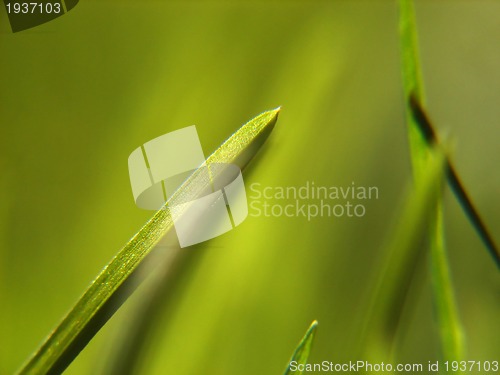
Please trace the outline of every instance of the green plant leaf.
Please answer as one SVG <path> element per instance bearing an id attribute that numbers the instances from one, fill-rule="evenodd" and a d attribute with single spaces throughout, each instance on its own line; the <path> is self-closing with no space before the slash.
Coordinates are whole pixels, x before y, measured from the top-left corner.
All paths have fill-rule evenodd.
<path id="1" fill-rule="evenodd" d="M 421 184 L 415 185 L 405 200 L 402 212 L 398 214 L 397 224 L 385 246 L 381 266 L 376 268 L 378 272 L 373 281 L 374 289 L 371 294 L 371 300 L 361 339 L 361 344 L 370 360 L 387 360 L 392 349 L 410 286 L 416 269 L 426 254 L 421 251 L 422 240 L 428 229 L 428 221 L 434 212 L 435 192 L 445 174 L 444 154 L 437 149 L 430 154 L 426 165 L 426 172 L 422 175 Z"/>
<path id="2" fill-rule="evenodd" d="M 299 374 L 303 374 L 305 371 L 293 371 L 292 373 L 291 364 L 292 362 L 296 362 L 297 365 L 306 365 L 312 346 L 313 341 L 318 323 L 315 319 L 312 323 L 304 336 L 298 345 L 293 354 L 285 371 L 284 375 Z"/>
<path id="3" fill-rule="evenodd" d="M 405 99 L 407 106 L 406 114 L 408 126 L 408 133 L 411 155 L 411 159 L 416 180 L 418 181 L 418 175 L 424 168 L 427 145 L 424 138 L 409 109 L 410 98 L 414 97 L 419 103 L 424 103 L 425 101 L 420 62 L 418 44 L 418 37 L 416 31 L 415 18 L 413 0 L 400 0 L 400 34 L 403 84 Z"/>
<path id="4" fill-rule="evenodd" d="M 153 250 L 162 237 L 173 228 L 173 222 L 168 209 L 160 209 L 117 254 L 96 278 L 71 310 L 19 372 L 21 374 L 59 374 L 66 368 L 145 277 L 145 272 L 140 272 L 140 267 L 145 265 Z M 250 161 L 267 137 L 276 123 L 279 112 L 278 108 L 259 115 L 244 125 L 230 137 L 214 152 L 206 160 L 207 165 L 214 163 L 234 163 L 243 168 Z M 201 166 L 182 184 L 165 205 L 166 206 L 185 196 L 195 197 L 211 183 L 207 179 L 200 182 Z"/>
<path id="5" fill-rule="evenodd" d="M 439 329 L 442 353 L 445 360 L 460 360 L 462 356 L 463 341 L 461 331 L 462 331 L 458 316 L 446 253 L 443 226 L 442 201 L 441 187 L 437 185 L 434 194 L 434 204 L 433 213 L 429 216 L 428 234 L 431 257 L 431 272 L 433 297 L 436 317 Z M 429 145 L 429 133 L 424 131 L 414 115 L 414 103 L 418 103 L 419 107 L 424 107 L 424 91 L 420 64 L 416 26 L 416 20 L 413 0 L 400 0 L 400 31 L 402 62 L 403 79 L 410 148 L 415 181 L 417 185 L 421 184 L 425 171 L 425 167 L 432 145 Z"/>

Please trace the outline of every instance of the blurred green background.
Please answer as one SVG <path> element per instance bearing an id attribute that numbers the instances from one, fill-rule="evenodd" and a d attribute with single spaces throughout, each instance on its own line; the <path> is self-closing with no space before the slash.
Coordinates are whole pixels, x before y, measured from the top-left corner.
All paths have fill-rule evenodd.
<path id="1" fill-rule="evenodd" d="M 152 214 L 135 207 L 129 182 L 126 158 L 137 147 L 152 138 L 195 123 L 206 155 L 241 125 L 262 111 L 283 105 L 279 121 L 264 149 L 244 174 L 246 186 L 256 182 L 266 186 L 301 186 L 308 181 L 327 186 L 363 185 L 379 187 L 379 200 L 365 201 L 367 212 L 364 218 L 286 218 L 250 217 L 235 230 L 193 249 L 201 259 L 182 281 L 148 343 L 138 372 L 146 374 L 280 374 L 302 334 L 314 318 L 321 322 L 311 361 L 356 361 L 356 347 L 368 288 L 380 249 L 393 230 L 411 177 L 400 72 L 397 4 L 393 1 L 192 1 L 176 2 L 83 0 L 71 13 L 39 27 L 12 35 L 3 10 L 0 19 L 0 374 L 13 373 L 66 313 L 105 264 Z M 500 238 L 499 166 L 500 70 L 500 3 L 492 1 L 416 2 L 428 108 L 437 126 L 454 141 L 454 159 L 463 180 L 498 242 Z M 468 360 L 499 360 L 500 336 L 500 278 L 494 264 L 449 191 L 445 193 L 445 221 L 448 249 L 459 309 L 467 339 Z M 400 362 L 426 362 L 440 357 L 427 276 L 418 293 L 396 356 Z M 127 329 L 136 306 L 141 304 L 141 289 L 120 310 L 67 370 L 68 374 L 98 373 L 106 368 Z"/>

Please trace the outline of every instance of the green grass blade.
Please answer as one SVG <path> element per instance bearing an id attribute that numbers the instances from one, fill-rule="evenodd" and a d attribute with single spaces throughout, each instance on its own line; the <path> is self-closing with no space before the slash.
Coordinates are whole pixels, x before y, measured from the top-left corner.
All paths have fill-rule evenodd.
<path id="1" fill-rule="evenodd" d="M 418 43 L 418 37 L 416 31 L 416 22 L 413 0 L 400 0 L 400 35 L 402 47 L 403 47 L 401 51 L 403 64 L 402 66 L 403 72 L 403 83 L 405 95 L 408 97 L 413 94 L 419 102 L 424 102 L 424 96 L 423 83 L 421 71 Z"/>
<path id="2" fill-rule="evenodd" d="M 432 247 L 431 252 L 431 279 L 433 294 L 433 303 L 436 317 L 438 324 L 439 335 L 441 340 L 441 348 L 443 359 L 451 361 L 459 361 L 463 359 L 464 345 L 464 339 L 461 325 L 457 310 L 449 268 L 449 264 L 443 241 L 442 218 L 441 211 L 438 211 L 438 216 L 433 216 L 430 227 L 434 229 L 430 231 Z"/>
<path id="3" fill-rule="evenodd" d="M 432 287 L 435 311 L 440 334 L 441 348 L 444 360 L 460 360 L 463 346 L 461 327 L 458 316 L 445 248 L 443 225 L 441 190 L 438 185 L 434 193 L 435 200 L 433 213 L 429 219 L 429 244 L 431 256 L 431 267 Z M 421 131 L 419 124 L 412 111 L 412 101 L 418 103 L 420 107 L 424 106 L 424 92 L 421 73 L 416 26 L 416 20 L 413 0 L 400 0 L 400 31 L 403 78 L 411 157 L 416 185 L 421 184 L 430 148 L 427 141 L 429 134 Z"/>
<path id="4" fill-rule="evenodd" d="M 313 341 L 316 331 L 318 323 L 317 321 L 313 321 L 306 333 L 298 345 L 293 354 L 285 371 L 284 375 L 298 374 L 300 375 L 304 373 L 304 371 L 292 371 L 291 364 L 294 363 L 298 366 L 299 365 L 306 365 L 312 346 Z"/>
<path id="5" fill-rule="evenodd" d="M 406 103 L 409 103 L 411 97 L 415 97 L 420 104 L 425 102 L 418 45 L 418 37 L 416 31 L 414 8 L 412 0 L 400 0 L 400 32 L 403 84 L 405 99 Z M 426 151 L 427 149 L 426 143 L 410 111 L 407 109 L 406 114 L 408 126 L 408 133 L 413 169 L 417 181 L 418 175 L 424 168 Z"/>
<path id="6" fill-rule="evenodd" d="M 151 335 L 157 329 L 157 325 L 165 313 L 165 307 L 171 306 L 173 295 L 182 293 L 185 282 L 191 275 L 196 265 L 203 261 L 203 255 L 190 249 L 192 251 L 183 251 L 180 256 L 173 260 L 165 256 L 158 257 L 158 273 L 152 275 L 152 280 L 148 280 L 148 284 L 141 288 L 144 292 L 141 298 L 141 302 L 136 306 L 127 320 L 127 326 L 114 341 L 115 344 L 102 373 L 109 375 L 126 375 L 140 373 L 138 369 L 141 360 L 148 346 Z"/>
<path id="7" fill-rule="evenodd" d="M 173 228 L 172 219 L 168 210 L 159 210 L 116 255 L 91 284 L 77 303 L 21 370 L 19 374 L 59 374 L 65 369 L 133 291 L 146 275 L 138 271 L 161 238 Z M 275 125 L 279 112 L 279 108 L 261 114 L 245 124 L 208 157 L 207 163 L 236 163 L 242 168 L 249 162 Z M 205 186 L 191 183 L 200 172 L 199 168 L 173 195 L 166 204 L 181 198 L 186 194 L 192 197 L 199 191 L 205 190 Z M 210 180 L 204 182 L 210 185 Z"/>
<path id="8" fill-rule="evenodd" d="M 412 190 L 405 200 L 402 212 L 398 214 L 397 224 L 395 230 L 391 232 L 391 236 L 384 248 L 384 254 L 381 266 L 376 268 L 378 272 L 373 283 L 374 289 L 371 293 L 371 299 L 360 342 L 366 355 L 372 360 L 388 360 L 396 337 L 407 296 L 416 268 L 422 261 L 426 254 L 422 252 L 422 239 L 427 231 L 429 217 L 433 215 L 434 207 L 435 192 L 445 174 L 444 154 L 436 150 L 427 161 L 425 174 L 422 175 L 421 183 L 413 186 Z"/>
<path id="9" fill-rule="evenodd" d="M 144 285 L 140 303 L 128 318 L 127 328 L 120 337 L 108 362 L 105 366 L 104 373 L 108 375 L 123 375 L 140 373 L 139 368 L 152 334 L 156 329 L 158 322 L 162 319 L 166 309 L 171 303 L 172 295 L 181 293 L 186 279 L 190 277 L 190 273 L 196 265 L 203 261 L 203 256 L 197 251 L 183 251 L 177 258 L 172 260 L 168 254 L 162 254 L 154 259 L 158 269 L 157 274 L 153 274 L 147 285 Z M 246 162 L 237 162 L 242 168 Z M 171 252 L 176 249 L 169 249 Z"/>

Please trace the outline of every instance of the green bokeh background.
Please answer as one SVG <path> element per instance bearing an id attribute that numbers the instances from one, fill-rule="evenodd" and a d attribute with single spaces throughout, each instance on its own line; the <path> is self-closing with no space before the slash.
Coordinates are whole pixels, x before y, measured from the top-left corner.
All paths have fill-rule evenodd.
<path id="1" fill-rule="evenodd" d="M 86 1 L 64 16 L 34 29 L 12 35 L 4 11 L 0 16 L 0 374 L 9 374 L 17 369 L 70 308 L 100 270 L 152 214 L 135 206 L 129 185 L 127 159 L 131 151 L 148 140 L 179 128 L 195 124 L 207 155 L 243 123 L 263 111 L 280 105 L 284 107 L 272 136 L 244 176 L 246 185 L 259 182 L 263 186 L 300 186 L 309 181 L 328 186 L 362 185 L 379 187 L 380 199 L 365 202 L 367 211 L 365 218 L 281 218 L 249 217 L 239 228 L 195 248 L 201 259 L 185 277 L 149 341 L 139 374 L 280 374 L 302 334 L 314 318 L 321 322 L 311 361 L 358 361 L 355 351 L 371 275 L 385 240 L 392 232 L 411 178 L 400 73 L 397 8 L 395 1 L 208 1 L 164 2 Z M 417 17 L 429 111 L 438 127 L 454 142 L 454 158 L 459 172 L 498 242 L 500 238 L 499 172 L 500 64 L 500 3 L 491 1 L 417 2 Z M 460 313 L 467 339 L 468 360 L 500 360 L 500 279 L 495 266 L 449 191 L 445 192 L 445 222 L 449 255 Z M 440 357 L 427 277 L 416 295 L 406 334 L 402 335 L 397 358 L 403 362 L 426 362 Z M 141 303 L 141 289 L 120 310 L 67 370 L 68 375 L 102 372 L 130 323 L 133 310 Z"/>

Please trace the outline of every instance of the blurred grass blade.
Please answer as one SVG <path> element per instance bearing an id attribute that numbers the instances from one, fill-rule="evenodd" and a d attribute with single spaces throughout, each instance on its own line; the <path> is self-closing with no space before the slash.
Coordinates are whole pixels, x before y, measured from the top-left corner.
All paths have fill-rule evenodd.
<path id="1" fill-rule="evenodd" d="M 373 290 L 363 333 L 360 342 L 370 360 L 387 360 L 397 333 L 404 306 L 416 267 L 426 254 L 422 252 L 422 243 L 428 228 L 429 217 L 433 214 L 435 193 L 444 175 L 444 155 L 437 150 L 427 161 L 426 172 L 422 177 L 421 183 L 414 186 L 412 192 L 406 199 L 402 212 L 398 218 L 396 227 L 387 244 L 381 267 L 376 268 L 379 272 L 375 277 Z"/>
<path id="2" fill-rule="evenodd" d="M 413 0 L 400 0 L 400 17 L 399 21 L 400 33 L 400 37 L 402 48 L 401 52 L 403 64 L 402 66 L 403 72 L 403 81 L 404 91 L 408 98 L 412 93 L 419 102 L 424 102 L 424 96 L 423 83 L 421 71 L 418 43 L 418 37 L 416 31 L 416 21 Z"/>
<path id="3" fill-rule="evenodd" d="M 410 97 L 415 97 L 416 100 L 421 103 L 425 102 L 421 71 L 418 45 L 413 4 L 413 0 L 400 0 L 400 32 L 403 84 L 405 97 L 405 101 L 408 105 Z M 427 147 L 419 129 L 416 125 L 407 104 L 406 116 L 408 125 L 408 133 L 413 169 L 415 176 L 422 171 Z"/>
<path id="4" fill-rule="evenodd" d="M 20 371 L 20 374 L 61 374 L 85 346 L 135 289 L 146 276 L 147 272 L 140 272 L 143 265 L 154 263 L 149 260 L 155 246 L 174 226 L 168 209 L 160 209 L 117 254 L 97 277 L 67 315 Z M 212 154 L 208 157 L 206 163 L 234 163 L 243 168 L 250 161 L 276 124 L 279 108 L 261 114 L 244 125 L 229 138 Z M 182 185 L 167 202 L 166 206 L 186 195 L 193 197 L 196 193 L 204 190 L 206 186 L 200 185 L 198 176 L 201 169 L 197 169 Z M 203 181 L 207 186 L 211 181 Z M 195 185 L 192 181 L 198 181 Z"/>
<path id="5" fill-rule="evenodd" d="M 431 239 L 434 247 L 431 252 L 431 270 L 434 311 L 438 324 L 439 336 L 441 340 L 441 348 L 443 359 L 451 361 L 459 361 L 463 359 L 464 351 L 464 337 L 456 305 L 449 267 L 444 244 L 438 241 L 443 241 L 442 236 L 437 236 L 437 238 Z M 437 217 L 433 217 L 436 230 L 431 232 L 431 236 L 442 232 L 441 226 L 443 221 L 440 213 Z"/>
<path id="6" fill-rule="evenodd" d="M 304 336 L 300 342 L 290 360 L 284 375 L 299 374 L 303 374 L 305 371 L 292 371 L 291 367 L 291 363 L 295 361 L 296 365 L 306 365 L 310 352 L 318 323 L 315 319 L 312 323 Z"/>
<path id="7" fill-rule="evenodd" d="M 433 211 L 429 218 L 428 234 L 431 257 L 431 267 L 432 287 L 435 311 L 440 334 L 441 347 L 444 360 L 460 360 L 462 355 L 462 331 L 458 316 L 445 248 L 442 208 L 442 194 L 439 184 L 434 190 L 434 204 Z M 419 124 L 413 113 L 412 106 L 412 101 L 418 103 L 421 108 L 424 102 L 424 92 L 421 73 L 416 26 L 416 20 L 413 0 L 400 0 L 400 33 L 404 90 L 411 156 L 416 186 L 421 185 L 425 171 L 425 165 L 432 148 L 427 142 L 428 132 L 422 132 Z"/>

